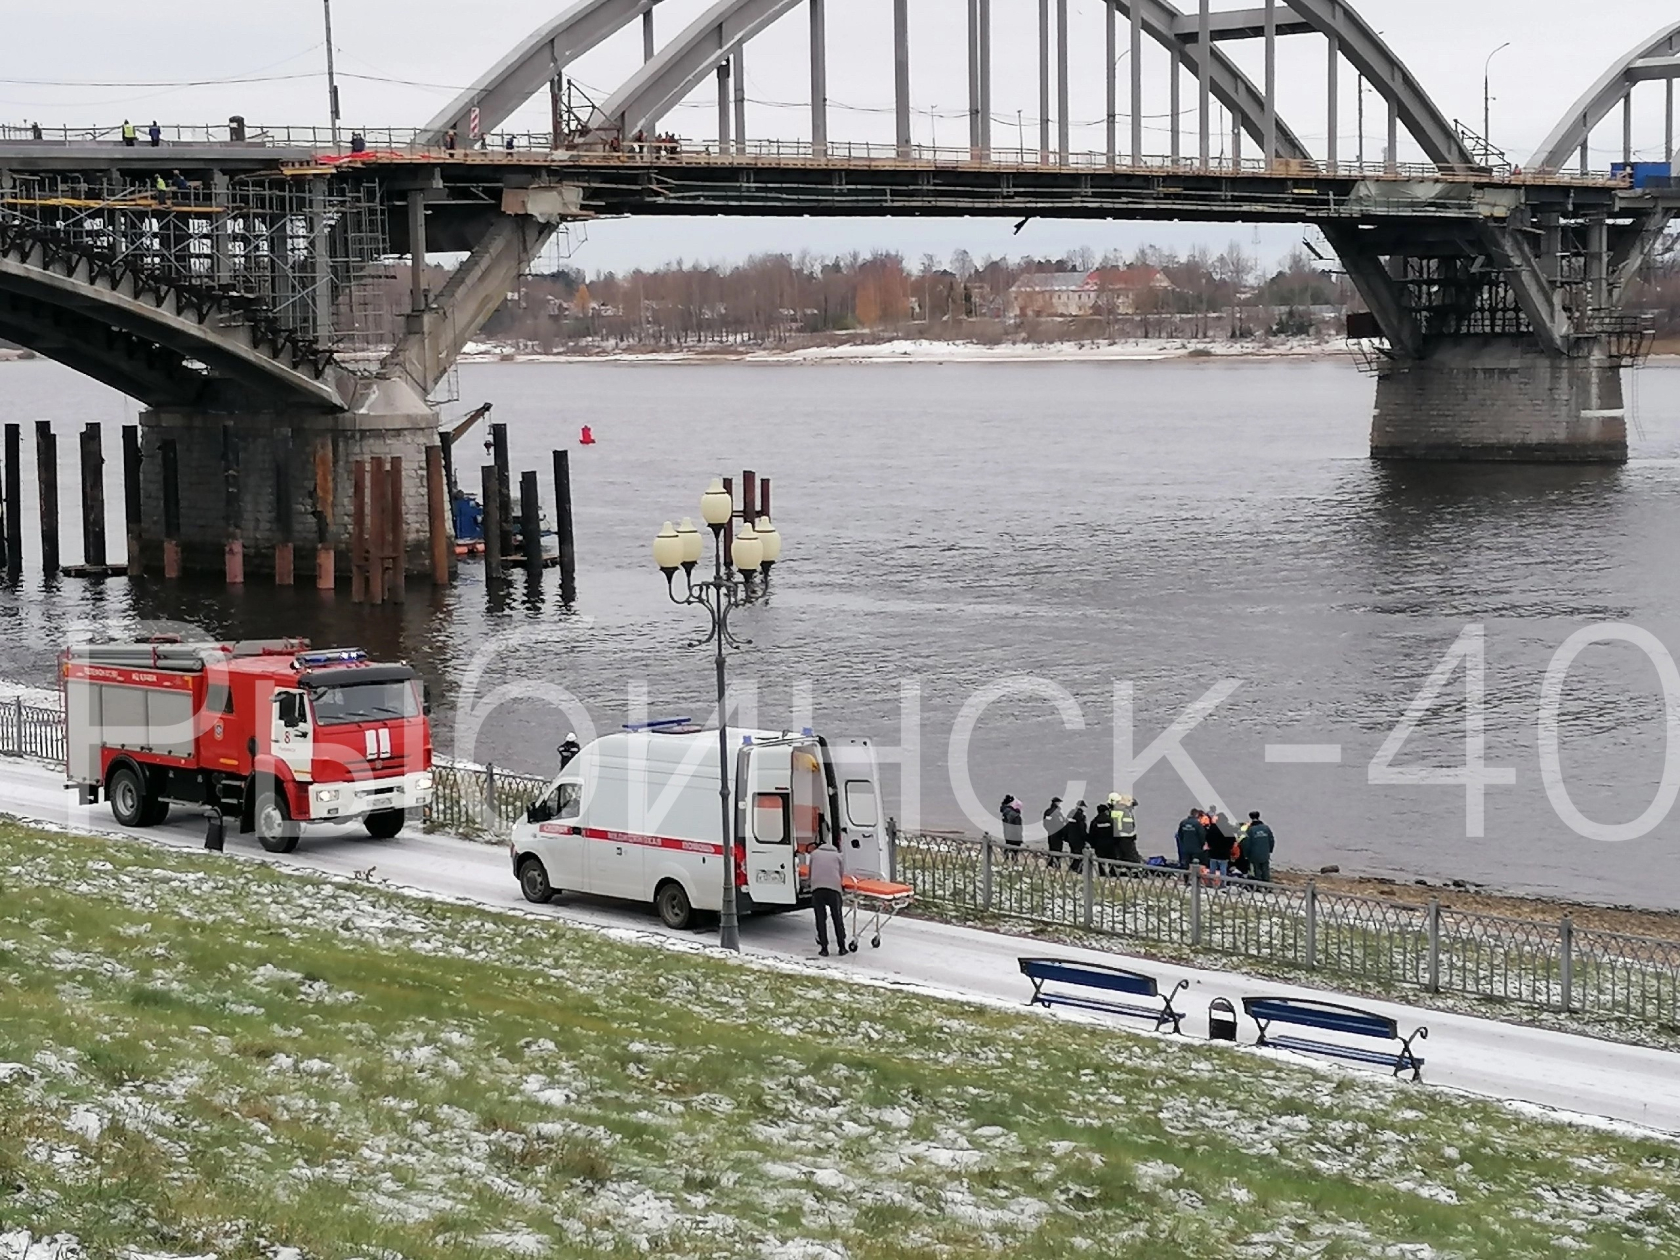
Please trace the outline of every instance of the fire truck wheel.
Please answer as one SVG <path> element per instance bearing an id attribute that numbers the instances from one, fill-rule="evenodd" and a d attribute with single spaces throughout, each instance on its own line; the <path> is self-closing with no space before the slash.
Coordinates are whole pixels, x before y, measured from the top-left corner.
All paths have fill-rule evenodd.
<path id="1" fill-rule="evenodd" d="M 655 896 L 655 907 L 663 923 L 672 930 L 684 930 L 691 925 L 694 915 L 690 900 L 682 885 L 674 880 L 668 880 L 657 888 Z"/>
<path id="2" fill-rule="evenodd" d="M 300 828 L 289 819 L 283 798 L 272 791 L 264 791 L 257 799 L 254 814 L 255 829 L 259 843 L 264 850 L 273 853 L 291 853 L 297 848 Z"/>
<path id="3" fill-rule="evenodd" d="M 525 898 L 532 903 L 543 904 L 550 902 L 555 894 L 544 867 L 537 857 L 528 857 L 521 865 L 518 872 L 521 891 Z"/>
<path id="4" fill-rule="evenodd" d="M 391 839 L 398 835 L 402 828 L 405 820 L 403 810 L 383 810 L 370 813 L 366 818 L 364 824 L 369 835 L 376 839 Z"/>
<path id="5" fill-rule="evenodd" d="M 144 806 L 140 826 L 156 826 L 165 822 L 169 816 L 170 808 L 170 802 L 153 797 L 148 797 Z"/>
<path id="6" fill-rule="evenodd" d="M 106 789 L 114 817 L 119 824 L 126 827 L 146 826 L 146 797 L 144 787 L 138 772 L 128 765 L 121 765 L 111 774 Z"/>

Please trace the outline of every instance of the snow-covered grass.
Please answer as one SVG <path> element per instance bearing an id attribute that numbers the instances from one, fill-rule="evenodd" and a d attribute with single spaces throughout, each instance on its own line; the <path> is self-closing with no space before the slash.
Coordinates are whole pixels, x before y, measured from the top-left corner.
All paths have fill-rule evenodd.
<path id="1" fill-rule="evenodd" d="M 1313 1070 L 1243 1050 L 1120 1031 L 1039 1013 L 947 1001 L 789 965 L 724 958 L 702 947 L 417 899 L 361 881 L 308 879 L 251 863 L 36 831 L 0 824 L 0 1257 L 456 1257 L 478 1255 L 763 1257 L 790 1260 L 1027 1257 L 1671 1256 L 1680 1252 L 1680 1148 L 1661 1140 L 1581 1128 L 1358 1071 Z"/>

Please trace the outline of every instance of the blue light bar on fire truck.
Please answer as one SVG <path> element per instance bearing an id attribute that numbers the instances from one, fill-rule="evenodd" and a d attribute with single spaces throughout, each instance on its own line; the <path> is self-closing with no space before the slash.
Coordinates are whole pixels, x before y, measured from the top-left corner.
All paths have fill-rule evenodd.
<path id="1" fill-rule="evenodd" d="M 295 662 L 298 668 L 317 668 L 338 665 L 364 663 L 368 660 L 366 651 L 359 648 L 344 648 L 302 652 L 296 658 Z"/>

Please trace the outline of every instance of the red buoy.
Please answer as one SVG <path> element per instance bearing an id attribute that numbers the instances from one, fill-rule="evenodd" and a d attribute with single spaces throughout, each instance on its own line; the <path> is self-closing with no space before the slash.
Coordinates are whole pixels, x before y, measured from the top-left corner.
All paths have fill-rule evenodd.
<path id="1" fill-rule="evenodd" d="M 581 428 L 579 441 L 581 445 L 586 446 L 595 444 L 595 439 L 593 435 L 591 426 L 586 425 Z"/>

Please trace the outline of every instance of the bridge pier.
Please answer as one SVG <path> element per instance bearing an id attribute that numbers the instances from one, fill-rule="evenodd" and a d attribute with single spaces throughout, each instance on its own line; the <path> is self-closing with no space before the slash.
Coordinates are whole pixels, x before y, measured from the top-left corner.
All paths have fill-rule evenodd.
<path id="1" fill-rule="evenodd" d="M 1433 345 L 1423 358 L 1395 360 L 1379 373 L 1370 452 L 1375 459 L 1510 462 L 1625 463 L 1629 455 L 1620 367 L 1600 356 L 1570 357 L 1543 352 L 1530 338 L 1492 337 L 1450 339 Z"/>
<path id="2" fill-rule="evenodd" d="M 402 461 L 406 569 L 418 575 L 431 572 L 425 450 L 439 444 L 436 415 L 405 381 L 378 380 L 355 409 L 337 412 L 284 408 L 235 412 L 157 407 L 140 414 L 142 520 L 149 528 L 140 541 L 147 564 L 163 566 L 165 541 L 157 527 L 165 519 L 164 442 L 173 441 L 178 470 L 180 567 L 186 574 L 221 575 L 226 536 L 221 430 L 229 422 L 237 433 L 242 477 L 240 536 L 243 541 L 246 579 L 273 580 L 277 546 L 296 538 L 316 539 L 324 511 L 326 546 L 343 555 L 333 567 L 347 575 L 352 518 L 352 468 L 355 460 L 399 456 Z M 298 577 L 313 577 L 321 562 L 315 547 L 298 549 Z M 289 485 L 288 503 L 282 508 L 275 493 L 282 482 Z M 318 486 L 331 484 L 330 502 L 321 502 Z M 279 459 L 286 459 L 288 476 L 277 476 Z"/>

